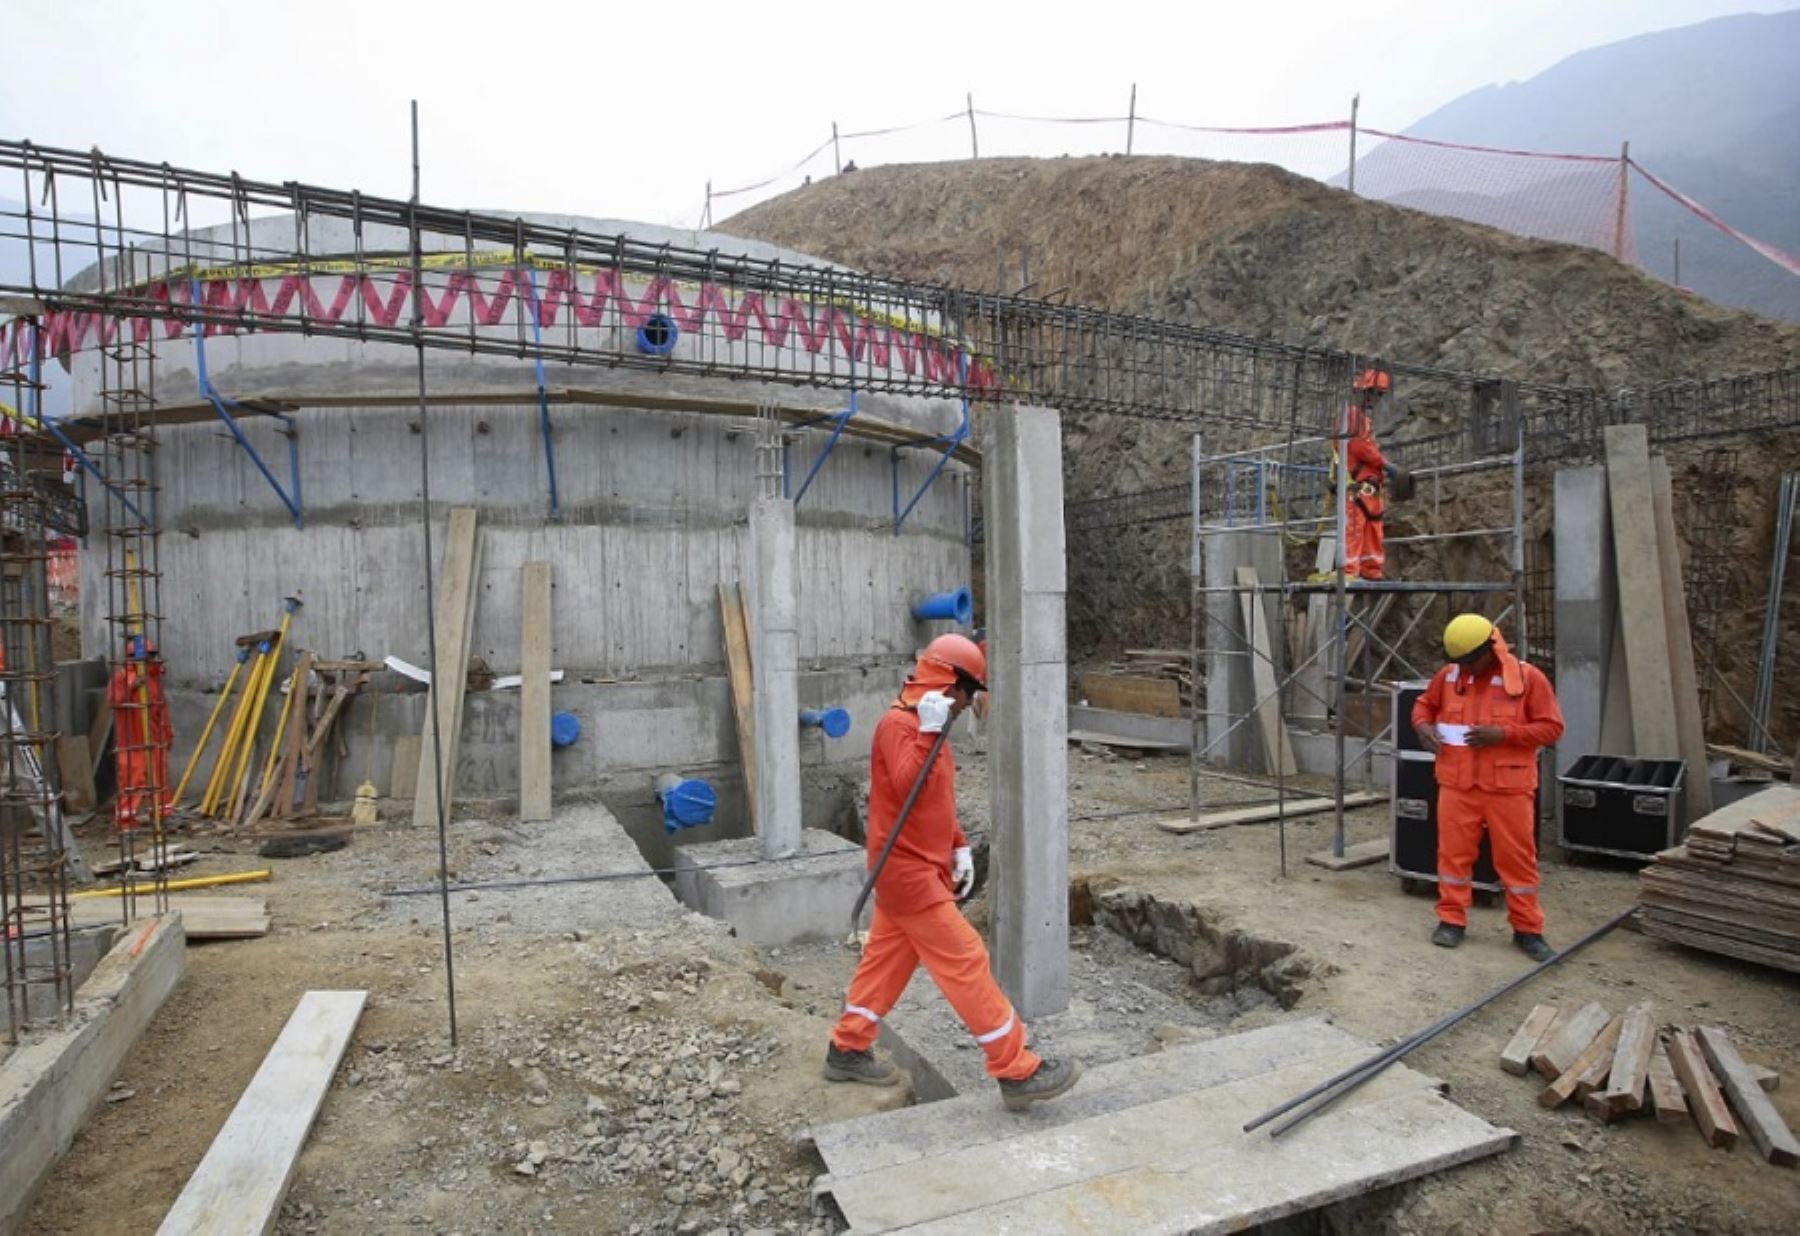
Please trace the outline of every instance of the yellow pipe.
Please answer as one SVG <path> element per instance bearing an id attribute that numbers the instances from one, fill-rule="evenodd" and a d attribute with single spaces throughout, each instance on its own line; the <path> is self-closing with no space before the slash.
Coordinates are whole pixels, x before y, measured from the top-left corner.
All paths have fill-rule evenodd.
<path id="1" fill-rule="evenodd" d="M 249 871 L 183 879 L 169 882 L 163 886 L 169 892 L 192 890 L 213 887 L 267 881 L 272 880 L 272 871 L 267 869 Z M 125 891 L 125 886 L 88 890 L 70 894 L 70 898 L 87 898 L 119 895 Z M 138 889 L 149 887 L 151 882 L 139 879 L 131 886 Z"/>
<path id="2" fill-rule="evenodd" d="M 289 679 L 288 695 L 279 714 L 278 723 L 263 774 L 258 784 L 258 800 L 270 792 L 279 763 L 286 729 L 295 710 L 304 706 L 305 689 L 299 678 L 302 665 L 297 664 Z"/>
<path id="3" fill-rule="evenodd" d="M 224 786 L 227 771 L 232 764 L 254 693 L 255 685 L 265 668 L 268 653 L 259 646 L 254 655 L 250 675 L 247 679 L 220 751 L 209 777 L 200 808 L 202 815 L 212 815 Z"/>
<path id="4" fill-rule="evenodd" d="M 287 607 L 270 652 L 268 666 L 258 685 L 258 694 L 251 712 L 248 730 L 239 755 L 237 768 L 230 782 L 232 787 L 228 797 L 231 802 L 230 814 L 234 815 L 242 809 L 243 791 L 254 747 L 255 735 L 260 726 L 261 715 L 285 645 L 285 638 L 290 628 L 296 603 Z"/>
<path id="5" fill-rule="evenodd" d="M 195 746 L 185 769 L 171 798 L 171 802 L 178 805 L 203 755 L 218 720 L 231 696 L 238 678 L 249 657 L 245 657 L 235 663 Z"/>

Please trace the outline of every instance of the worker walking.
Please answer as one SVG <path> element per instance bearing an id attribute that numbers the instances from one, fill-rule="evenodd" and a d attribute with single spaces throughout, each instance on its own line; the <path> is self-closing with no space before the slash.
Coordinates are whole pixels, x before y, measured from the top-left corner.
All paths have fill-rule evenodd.
<path id="1" fill-rule="evenodd" d="M 1026 1028 L 991 974 L 986 946 L 956 906 L 974 890 L 972 851 L 956 817 L 953 759 L 947 744 L 926 776 L 900 835 L 874 884 L 875 908 L 861 959 L 850 985 L 844 1012 L 832 1030 L 824 1070 L 826 1080 L 888 1085 L 899 1081 L 898 1070 L 872 1053 L 881 1020 L 897 1003 L 921 962 L 984 1051 L 988 1074 L 997 1080 L 1006 1108 L 1017 1111 L 1067 1092 L 1083 1073 L 1080 1062 L 1042 1059 L 1028 1048 Z M 938 734 L 985 689 L 986 659 L 980 647 L 961 635 L 935 638 L 919 656 L 913 673 L 874 731 L 866 850 L 871 868 L 884 848 L 904 801 L 920 776 Z"/>
<path id="2" fill-rule="evenodd" d="M 1515 945 L 1539 963 L 1556 955 L 1544 938 L 1535 829 L 1538 750 L 1559 740 L 1565 724 L 1549 681 L 1541 671 L 1513 655 L 1495 624 L 1478 614 L 1461 614 L 1444 630 L 1443 645 L 1449 664 L 1439 670 L 1413 709 L 1412 722 L 1422 744 L 1436 754 L 1435 771 L 1438 788 L 1438 925 L 1431 942 L 1451 949 L 1462 943 L 1472 898 L 1472 877 L 1484 826 L 1490 839 L 1493 861 L 1503 886 Z"/>
<path id="3" fill-rule="evenodd" d="M 1390 374 L 1375 368 L 1366 369 L 1354 379 L 1352 400 L 1345 410 L 1346 422 L 1342 431 L 1346 444 L 1344 450 L 1348 474 L 1346 484 L 1344 573 L 1347 579 L 1381 580 L 1385 566 L 1384 525 L 1387 476 L 1397 471 L 1383 456 L 1374 433 L 1374 410 L 1376 402 L 1390 390 Z"/>

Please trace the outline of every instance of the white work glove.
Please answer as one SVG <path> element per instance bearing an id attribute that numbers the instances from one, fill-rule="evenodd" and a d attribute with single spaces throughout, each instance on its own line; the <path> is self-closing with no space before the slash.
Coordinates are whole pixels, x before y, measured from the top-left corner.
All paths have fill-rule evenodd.
<path id="1" fill-rule="evenodd" d="M 955 898 L 959 901 L 966 899 L 972 891 L 975 879 L 975 871 L 970 847 L 957 847 L 953 852 L 952 870 L 953 890 Z"/>
<path id="2" fill-rule="evenodd" d="M 920 732 L 930 734 L 940 733 L 947 724 L 951 715 L 952 701 L 948 695 L 934 691 L 926 694 L 917 702 L 916 709 L 920 722 Z"/>

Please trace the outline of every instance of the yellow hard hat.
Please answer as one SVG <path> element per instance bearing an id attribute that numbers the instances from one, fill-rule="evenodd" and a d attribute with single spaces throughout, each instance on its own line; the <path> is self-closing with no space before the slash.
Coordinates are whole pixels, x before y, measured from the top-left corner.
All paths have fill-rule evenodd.
<path id="1" fill-rule="evenodd" d="M 1482 650 L 1491 642 L 1495 632 L 1494 624 L 1488 619 L 1478 614 L 1463 614 L 1456 617 L 1446 626 L 1443 636 L 1444 651 L 1449 659 L 1459 661 L 1465 659 Z"/>

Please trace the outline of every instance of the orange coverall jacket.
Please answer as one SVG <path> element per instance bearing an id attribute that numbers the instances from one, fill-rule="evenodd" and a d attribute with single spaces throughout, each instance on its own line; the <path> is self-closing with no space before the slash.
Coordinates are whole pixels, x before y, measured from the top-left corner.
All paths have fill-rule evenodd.
<path id="1" fill-rule="evenodd" d="M 1413 708 L 1413 724 L 1499 726 L 1505 734 L 1502 743 L 1483 748 L 1443 744 L 1436 755 L 1436 778 L 1439 786 L 1504 794 L 1532 794 L 1538 786 L 1537 749 L 1556 743 L 1564 730 L 1564 720 L 1549 681 L 1541 671 L 1511 655 L 1503 639 L 1496 637 L 1497 665 L 1486 675 L 1474 680 L 1453 662 L 1440 669 Z"/>
<path id="2" fill-rule="evenodd" d="M 912 915 L 954 898 L 950 875 L 952 851 L 969 843 L 957 820 L 954 796 L 954 761 L 949 744 L 944 745 L 875 887 L 876 902 L 891 915 Z M 920 732 L 917 712 L 898 705 L 890 708 L 877 725 L 873 736 L 866 863 L 872 868 L 937 735 Z"/>

